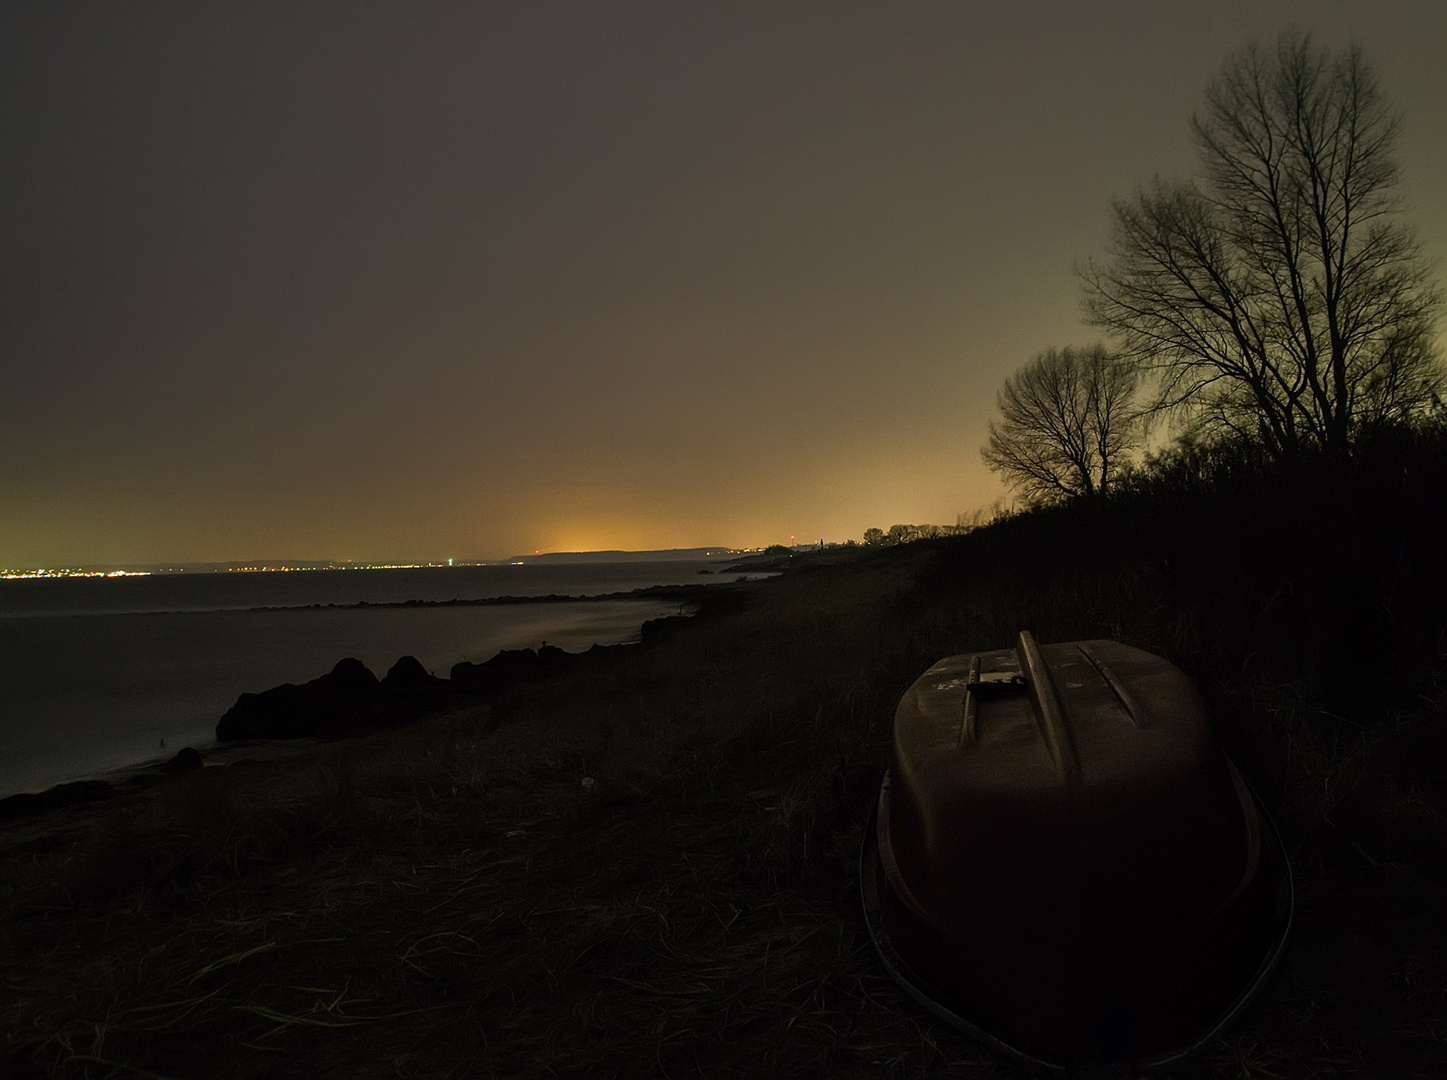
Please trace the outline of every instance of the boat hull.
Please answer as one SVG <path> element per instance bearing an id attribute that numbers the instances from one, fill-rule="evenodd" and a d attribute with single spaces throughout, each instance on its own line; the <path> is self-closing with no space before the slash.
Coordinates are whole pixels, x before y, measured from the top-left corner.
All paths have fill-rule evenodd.
<path id="1" fill-rule="evenodd" d="M 1277 830 L 1215 740 L 1190 680 L 1161 658 L 1109 641 L 1040 647 L 1024 634 L 1019 649 L 941 660 L 907 692 L 896 715 L 894 752 L 860 862 L 865 913 L 881 958 L 899 983 L 939 1016 L 1016 1058 L 1060 1069 L 1124 1062 L 1139 1068 L 1160 1067 L 1188 1055 L 1227 1025 L 1262 985 L 1280 954 L 1291 922 L 1291 874 Z"/>

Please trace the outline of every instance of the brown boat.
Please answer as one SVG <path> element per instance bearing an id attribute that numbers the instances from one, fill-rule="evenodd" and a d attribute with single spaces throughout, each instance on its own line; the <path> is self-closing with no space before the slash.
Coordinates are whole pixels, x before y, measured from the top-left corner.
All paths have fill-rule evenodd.
<path id="1" fill-rule="evenodd" d="M 1214 739 L 1204 706 L 1190 678 L 1161 657 L 1108 639 L 1041 646 L 1023 632 L 1016 649 L 948 657 L 933 666 L 906 692 L 896 712 L 892 758 L 860 862 L 866 918 L 882 961 L 906 991 L 942 1018 L 1019 1060 L 1064 1071 L 1105 1065 L 1147 1070 L 1179 1062 L 1219 1033 L 1255 995 L 1280 956 L 1292 918 L 1292 883 L 1285 851 L 1269 817 Z"/>

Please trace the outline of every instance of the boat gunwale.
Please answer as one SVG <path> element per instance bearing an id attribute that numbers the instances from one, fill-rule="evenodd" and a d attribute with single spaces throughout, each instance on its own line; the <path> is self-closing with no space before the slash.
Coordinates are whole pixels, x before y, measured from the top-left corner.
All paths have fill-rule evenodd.
<path id="1" fill-rule="evenodd" d="M 879 959 L 892 979 L 913 999 L 947 1024 L 1003 1055 L 1028 1066 L 1061 1075 L 1071 1072 L 1073 1067 L 1044 1060 L 1014 1046 L 952 1010 L 928 980 L 916 972 L 907 959 L 894 949 L 883 916 L 880 901 L 880 881 L 883 874 L 877 833 L 880 804 L 887 791 L 890 777 L 887 770 L 862 836 L 859 860 L 860 899 L 868 933 Z M 1195 1056 L 1233 1024 L 1257 996 L 1278 965 L 1294 925 L 1295 905 L 1294 878 L 1288 854 L 1277 826 L 1254 789 L 1226 758 L 1247 791 L 1280 859 L 1284 880 L 1286 903 L 1284 920 L 1248 983 L 1199 1037 L 1182 1047 L 1125 1063 L 1139 1070 L 1151 1072 L 1169 1068 Z"/>

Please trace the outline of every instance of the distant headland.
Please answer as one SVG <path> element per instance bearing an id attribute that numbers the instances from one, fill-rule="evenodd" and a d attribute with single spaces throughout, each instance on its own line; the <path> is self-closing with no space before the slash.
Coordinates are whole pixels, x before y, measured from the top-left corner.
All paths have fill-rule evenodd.
<path id="1" fill-rule="evenodd" d="M 742 549 L 723 546 L 637 551 L 614 550 L 574 552 L 551 552 L 516 555 L 505 561 L 514 564 L 534 564 L 656 562 L 669 561 L 698 561 L 712 558 L 727 559 L 751 553 L 761 549 Z"/>

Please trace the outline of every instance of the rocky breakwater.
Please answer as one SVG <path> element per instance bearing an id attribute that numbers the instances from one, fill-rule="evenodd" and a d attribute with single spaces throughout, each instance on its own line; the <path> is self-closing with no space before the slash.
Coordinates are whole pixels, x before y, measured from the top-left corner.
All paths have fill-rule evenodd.
<path id="1" fill-rule="evenodd" d="M 448 681 L 434 677 L 412 656 L 403 656 L 380 681 L 359 659 L 344 658 L 327 674 L 300 685 L 287 683 L 259 693 L 243 693 L 216 725 L 217 742 L 257 739 L 338 737 L 362 733 L 417 718 L 436 709 L 449 695 Z"/>
<path id="2" fill-rule="evenodd" d="M 430 674 L 414 656 L 402 656 L 380 681 L 359 659 L 344 658 L 327 674 L 303 684 L 284 684 L 259 693 L 243 693 L 215 727 L 218 743 L 266 739 L 343 738 L 421 719 L 446 707 L 486 699 L 577 666 L 603 664 L 620 651 L 639 647 L 633 644 L 595 645 L 586 652 L 573 654 L 549 645 L 534 649 L 503 650 L 485 662 L 455 664 L 446 680 Z M 22 793 L 0 799 L 0 822 L 70 806 L 106 800 L 124 790 L 148 788 L 172 775 L 193 772 L 206 765 L 202 753 L 188 746 L 166 762 L 116 783 L 98 778 L 65 783 L 40 793 Z M 673 636 L 692 620 L 690 616 L 678 615 L 649 620 L 641 626 L 640 641 L 644 648 Z M 724 586 L 712 593 L 735 605 Z"/>
<path id="3" fill-rule="evenodd" d="M 480 663 L 463 662 L 453 665 L 449 679 L 455 686 L 477 693 L 485 693 L 503 689 L 513 684 L 547 677 L 565 667 L 575 657 L 559 648 L 545 644 L 535 651 L 531 649 L 502 650 L 490 659 Z"/>
<path id="4" fill-rule="evenodd" d="M 436 678 L 412 656 L 402 656 L 380 681 L 362 662 L 352 657 L 341 660 L 329 673 L 304 684 L 284 684 L 259 693 L 243 693 L 216 725 L 217 742 L 258 739 L 335 738 L 358 734 L 418 719 L 448 704 L 498 692 L 518 684 L 546 678 L 579 658 L 561 649 L 545 645 L 538 649 L 504 650 L 485 662 L 455 664 L 448 679 Z"/>

